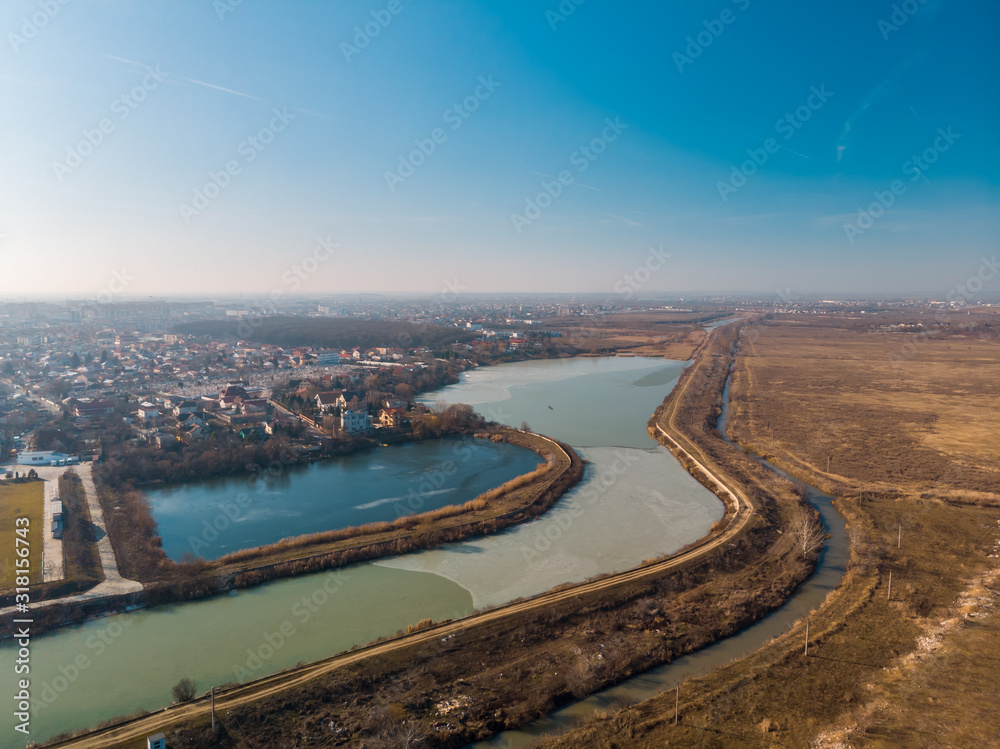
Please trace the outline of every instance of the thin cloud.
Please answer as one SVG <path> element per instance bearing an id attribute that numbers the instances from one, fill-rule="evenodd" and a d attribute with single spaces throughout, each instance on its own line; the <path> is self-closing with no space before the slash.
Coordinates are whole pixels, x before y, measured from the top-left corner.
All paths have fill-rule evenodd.
<path id="1" fill-rule="evenodd" d="M 782 149 L 808 160 L 812 158 L 811 157 L 791 149 L 786 146 L 782 146 Z"/>
<path id="2" fill-rule="evenodd" d="M 616 219 L 623 222 L 627 225 L 631 227 L 637 227 L 644 228 L 646 224 L 615 214 L 606 214 L 614 219 Z"/>
<path id="3" fill-rule="evenodd" d="M 107 57 L 114 60 L 143 68 L 148 70 L 150 67 L 139 62 L 125 58 L 120 57 L 106 53 L 102 53 Z"/>
<path id="4" fill-rule="evenodd" d="M 268 103 L 262 98 L 221 86 L 214 84 L 182 76 L 174 76 L 181 80 L 228 93 L 253 100 Z"/>
<path id="5" fill-rule="evenodd" d="M 781 213 L 762 213 L 760 214 L 755 214 L 736 216 L 730 216 L 725 218 L 724 220 L 734 222 L 766 219 L 775 218 L 781 216 Z"/>
<path id="6" fill-rule="evenodd" d="M 597 191 L 601 191 L 600 188 L 594 187 L 572 180 L 568 183 L 573 185 L 578 186 Z M 559 181 L 559 178 L 554 176 L 542 173 L 536 172 L 530 172 L 533 174 L 555 180 Z"/>
<path id="7" fill-rule="evenodd" d="M 896 66 L 887 77 L 871 90 L 860 105 L 847 119 L 837 147 L 837 160 L 841 161 L 848 147 L 850 146 L 855 125 L 892 84 L 899 75 L 913 67 L 924 58 L 926 54 L 919 54 L 913 56 Z"/>
<path id="8" fill-rule="evenodd" d="M 257 101 L 266 101 L 262 98 L 232 89 L 207 82 L 167 72 L 166 75 L 173 78 L 235 95 Z M 151 66 L 144 64 L 140 62 L 105 53 L 103 54 L 111 59 L 131 65 L 139 67 L 145 70 L 152 70 Z"/>
<path id="9" fill-rule="evenodd" d="M 266 103 L 273 103 L 263 98 L 216 84 L 167 72 L 167 76 L 174 79 L 201 86 L 255 101 Z M 332 120 L 337 119 L 333 116 L 307 109 L 290 107 L 292 111 L 309 116 Z M 104 53 L 108 58 L 147 70 L 151 70 L 151 67 L 140 62 Z"/>

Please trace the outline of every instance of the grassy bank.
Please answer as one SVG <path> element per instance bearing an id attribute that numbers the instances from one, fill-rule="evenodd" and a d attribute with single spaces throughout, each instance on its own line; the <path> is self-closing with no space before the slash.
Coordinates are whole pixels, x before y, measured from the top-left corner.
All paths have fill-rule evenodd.
<path id="1" fill-rule="evenodd" d="M 31 584 L 42 582 L 42 552 L 43 536 L 48 532 L 43 523 L 44 482 L 35 480 L 14 481 L 9 480 L 0 483 L 0 590 L 14 589 L 16 575 L 15 560 L 19 558 L 17 551 L 17 539 L 21 537 L 21 547 L 28 550 L 28 577 Z M 18 535 L 17 528 L 26 529 L 26 535 Z M 23 518 L 27 520 L 27 525 L 18 521 Z"/>
<path id="2" fill-rule="evenodd" d="M 103 571 L 97 547 L 96 530 L 91 521 L 89 508 L 80 479 L 71 471 L 67 471 L 58 479 L 58 494 L 63 504 L 64 531 L 62 540 L 63 568 L 64 574 L 62 579 L 41 583 L 41 574 L 37 583 L 32 583 L 31 600 L 35 603 L 82 592 L 91 588 L 103 580 Z M 15 601 L 14 593 L 10 591 L 0 594 L 0 607 L 13 605 Z M 6 635 L 11 628 L 6 623 L 0 626 L 0 637 Z M 35 531 L 31 539 L 37 538 L 40 546 L 41 534 Z M 33 482 L 40 488 L 44 482 Z M 36 528 L 41 529 L 41 522 Z"/>

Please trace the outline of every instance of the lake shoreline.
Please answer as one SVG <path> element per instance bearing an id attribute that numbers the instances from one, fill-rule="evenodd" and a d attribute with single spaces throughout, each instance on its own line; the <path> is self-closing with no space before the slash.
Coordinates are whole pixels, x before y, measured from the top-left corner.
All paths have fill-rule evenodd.
<path id="1" fill-rule="evenodd" d="M 392 523 L 381 523 L 304 536 L 231 554 L 182 578 L 163 581 L 137 593 L 70 603 L 41 602 L 33 610 L 33 632 L 39 634 L 61 627 L 75 625 L 100 616 L 217 596 L 284 578 L 302 576 L 372 560 L 422 550 L 490 534 L 541 515 L 583 477 L 583 461 L 569 446 L 544 436 L 503 427 L 494 431 L 477 433 L 482 437 L 531 449 L 545 459 L 545 468 L 517 477 L 462 505 L 404 517 Z M 5 626 L 0 632 L 0 642 L 13 635 L 13 629 Z"/>

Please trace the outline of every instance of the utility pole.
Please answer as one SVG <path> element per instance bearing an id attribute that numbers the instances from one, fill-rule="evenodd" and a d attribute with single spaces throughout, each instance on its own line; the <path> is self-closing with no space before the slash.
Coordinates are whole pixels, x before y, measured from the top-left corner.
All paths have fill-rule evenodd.
<path id="1" fill-rule="evenodd" d="M 807 618 L 806 624 L 805 637 L 804 656 L 808 657 L 809 635 L 810 620 Z"/>
<path id="2" fill-rule="evenodd" d="M 889 571 L 888 585 L 887 600 L 891 600 L 892 577 L 892 570 Z"/>
<path id="3" fill-rule="evenodd" d="M 899 526 L 897 542 L 897 549 L 901 548 L 901 536 L 902 524 L 900 521 Z"/>
<path id="4" fill-rule="evenodd" d="M 831 460 L 831 456 L 829 454 L 828 456 L 827 473 L 829 473 L 830 469 Z"/>
<path id="5" fill-rule="evenodd" d="M 675 717 L 674 724 L 677 725 L 679 720 L 679 684 L 676 688 L 675 697 Z"/>

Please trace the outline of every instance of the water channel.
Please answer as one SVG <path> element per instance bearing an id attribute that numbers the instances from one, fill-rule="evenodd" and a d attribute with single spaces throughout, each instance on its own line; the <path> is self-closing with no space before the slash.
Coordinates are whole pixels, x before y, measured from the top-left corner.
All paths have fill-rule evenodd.
<path id="1" fill-rule="evenodd" d="M 315 660 L 394 632 L 427 617 L 436 620 L 466 616 L 480 606 L 503 603 L 559 584 L 631 567 L 647 558 L 670 552 L 699 537 L 722 515 L 722 504 L 646 434 L 645 424 L 652 412 L 674 386 L 684 363 L 665 360 L 621 357 L 519 362 L 467 372 L 460 383 L 427 396 L 428 401 L 470 402 L 485 415 L 515 426 L 527 420 L 534 430 L 566 440 L 589 461 L 583 482 L 540 518 L 493 536 L 382 562 L 355 565 L 340 571 L 278 581 L 214 599 L 166 606 L 93 620 L 79 626 L 63 628 L 32 639 L 32 740 L 40 741 L 120 715 L 162 707 L 170 702 L 170 689 L 181 677 L 195 678 L 200 692 L 214 685 L 262 676 L 299 663 Z M 392 461 L 396 446 L 351 456 L 360 471 L 377 462 Z M 11 710 L 0 717 L 0 747 L 24 745 L 15 738 Z M 9 642 L 0 647 L 0 673 L 12 673 L 14 652 Z M 344 503 L 352 508 L 383 498 L 379 496 Z"/>
<path id="2" fill-rule="evenodd" d="M 561 708 L 519 730 L 503 732 L 486 741 L 469 744 L 473 749 L 530 747 L 544 736 L 566 732 L 599 709 L 614 709 L 622 704 L 633 704 L 675 688 L 689 677 L 697 677 L 755 651 L 772 639 L 784 633 L 797 621 L 819 606 L 829 593 L 841 582 L 849 559 L 849 546 L 844 518 L 833 506 L 831 497 L 762 459 L 762 463 L 772 470 L 802 486 L 806 492 L 806 498 L 819 512 L 829 538 L 819 557 L 816 570 L 783 605 L 761 620 L 735 635 L 696 652 L 655 668 Z M 727 380 L 723 400 L 723 409 L 717 427 L 721 435 L 728 441 L 729 382 Z"/>

